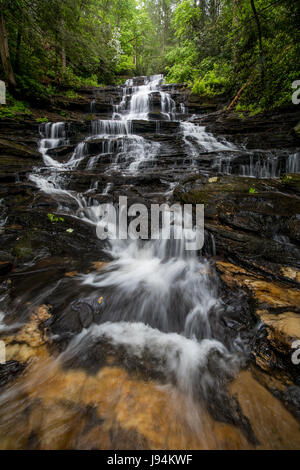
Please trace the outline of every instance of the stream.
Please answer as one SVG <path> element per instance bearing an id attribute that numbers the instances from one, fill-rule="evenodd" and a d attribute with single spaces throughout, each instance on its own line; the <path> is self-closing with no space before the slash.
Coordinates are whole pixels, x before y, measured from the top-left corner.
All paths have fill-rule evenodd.
<path id="1" fill-rule="evenodd" d="M 190 114 L 184 103 L 177 104 L 163 86 L 164 76 L 130 78 L 122 88 L 121 100 L 113 105 L 113 114 L 107 119 L 96 119 L 87 123 L 88 132 L 76 131 L 69 122 L 41 123 L 39 148 L 44 164 L 35 166 L 28 177 L 36 192 L 56 207 L 54 216 L 68 221 L 70 238 L 77 225 L 86 226 L 87 247 L 94 243 L 94 267 L 45 281 L 38 271 L 25 279 L 27 288 L 9 310 L 14 313 L 24 304 L 28 310 L 6 325 L 0 323 L 3 332 L 18 331 L 19 322 L 24 327 L 18 335 L 29 336 L 36 356 L 26 373 L 0 396 L 0 431 L 5 438 L 0 441 L 3 448 L 76 448 L 131 449 L 202 448 L 206 449 L 272 447 L 272 433 L 259 439 L 251 421 L 229 387 L 249 364 L 251 343 L 258 330 L 246 295 L 241 291 L 231 291 L 224 287 L 215 269 L 216 252 L 213 235 L 206 232 L 204 249 L 200 252 L 185 250 L 185 238 L 178 240 L 97 240 L 96 229 L 101 219 L 100 203 L 117 203 L 120 196 L 127 196 L 129 203 L 160 204 L 172 202 L 174 191 L 182 179 L 196 171 L 211 177 L 220 174 L 262 178 L 278 178 L 283 172 L 300 173 L 299 154 L 286 152 L 276 158 L 270 150 L 251 150 L 210 133 L 197 120 L 199 116 Z M 41 338 L 38 323 L 42 318 L 47 327 L 46 340 Z M 5 296 L 1 298 L 0 321 L 5 318 Z M 251 389 L 251 381 L 247 376 L 240 388 Z M 269 423 L 260 423 L 257 428 L 273 428 Z M 27 326 L 28 312 L 36 312 Z M 31 352 L 24 347 L 23 354 L 31 357 Z M 95 111 L 95 102 L 91 101 L 91 111 Z M 251 414 L 256 414 L 254 405 Z"/>

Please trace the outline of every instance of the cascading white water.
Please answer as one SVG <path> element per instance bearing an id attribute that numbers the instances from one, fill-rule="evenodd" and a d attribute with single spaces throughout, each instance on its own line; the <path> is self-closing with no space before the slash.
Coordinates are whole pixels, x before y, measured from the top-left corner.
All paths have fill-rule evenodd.
<path id="1" fill-rule="evenodd" d="M 121 119 L 131 121 L 136 119 L 141 120 L 141 119 L 148 120 L 148 116 L 151 110 L 152 98 L 151 99 L 153 93 L 157 93 L 160 97 L 161 109 L 161 113 L 164 118 L 168 120 L 176 119 L 176 104 L 169 94 L 159 90 L 159 88 L 163 81 L 163 75 L 154 75 L 149 78 L 145 77 L 145 84 L 138 86 L 133 86 L 134 81 L 132 79 L 127 81 L 123 90 L 123 97 L 120 105 L 115 106 L 115 113 L 114 115 L 116 118 L 121 117 Z"/>
<path id="2" fill-rule="evenodd" d="M 47 153 L 50 149 L 54 149 L 62 145 L 67 145 L 68 141 L 66 135 L 66 124 L 63 122 L 56 123 L 47 123 L 40 127 L 41 141 L 40 139 L 39 150 L 43 157 L 44 161 L 47 166 L 60 168 L 63 166 L 54 159 L 50 157 Z"/>
<path id="3" fill-rule="evenodd" d="M 159 144 L 149 142 L 143 137 L 132 134 L 132 120 L 148 120 L 148 115 L 150 111 L 151 99 L 151 94 L 156 91 L 163 80 L 163 75 L 156 75 L 149 78 L 145 77 L 145 84 L 140 86 L 133 86 L 134 80 L 130 79 L 127 81 L 123 90 L 123 97 L 121 103 L 115 106 L 112 120 L 100 120 L 92 123 L 92 134 L 111 141 L 112 136 L 118 136 L 120 139 L 120 146 L 116 160 L 112 165 L 111 169 L 118 170 L 120 161 L 124 161 L 124 156 L 129 165 L 126 166 L 129 171 L 136 172 L 142 163 L 154 159 L 158 153 L 159 149 Z M 162 113 L 166 115 L 170 119 L 169 112 L 174 112 L 175 103 L 166 93 L 160 92 Z M 129 102 L 128 110 L 126 106 Z M 110 153 L 109 151 L 102 153 Z"/>
<path id="4" fill-rule="evenodd" d="M 117 348 L 121 347 L 125 348 L 128 357 L 141 359 L 150 355 L 157 372 L 161 372 L 170 382 L 174 382 L 180 391 L 184 393 L 186 400 L 193 409 L 191 399 L 195 398 L 196 391 L 201 393 L 202 398 L 206 398 L 208 388 L 217 387 L 217 382 L 208 371 L 208 363 L 215 361 L 224 372 L 224 376 L 234 377 L 239 368 L 239 362 L 236 356 L 229 354 L 225 346 L 218 341 L 211 339 L 205 339 L 199 342 L 175 333 L 164 333 L 143 323 L 134 323 L 122 322 L 114 323 L 109 322 L 99 325 L 94 325 L 77 336 L 71 343 L 64 356 L 65 360 L 82 350 L 87 350 L 90 344 L 101 339 L 109 341 L 111 345 Z M 190 424 L 193 424 L 195 417 L 190 415 Z"/>
<path id="5" fill-rule="evenodd" d="M 278 178 L 280 175 L 280 169 L 278 165 L 278 160 L 274 155 L 270 158 L 265 157 L 264 159 L 258 158 L 255 163 L 252 155 L 250 155 L 249 160 L 249 165 L 241 165 L 240 170 L 242 176 L 246 176 L 260 178 Z"/>
<path id="6" fill-rule="evenodd" d="M 214 337 L 215 324 L 222 315 L 223 305 L 219 298 L 217 280 L 209 263 L 198 258 L 197 252 L 185 252 L 185 237 L 181 240 L 160 240 L 144 242 L 135 240 L 122 241 L 110 240 L 105 249 L 113 260 L 106 269 L 79 276 L 82 285 L 91 287 L 97 295 L 101 292 L 105 300 L 105 307 L 100 326 L 94 327 L 75 340 L 77 349 L 86 334 L 98 337 L 104 336 L 115 345 L 125 346 L 128 354 L 139 355 L 148 348 L 154 359 L 163 361 L 167 376 L 176 375 L 176 382 L 180 389 L 190 394 L 201 371 L 206 381 L 212 383 L 213 377 L 205 370 L 208 359 L 217 351 L 224 369 L 238 363 L 237 356 L 230 354 L 224 345 Z M 91 123 L 91 135 L 78 145 L 68 162 L 54 164 L 46 151 L 67 142 L 65 125 L 61 123 L 45 126 L 41 147 L 46 166 L 54 169 L 48 177 L 40 173 L 30 176 L 41 190 L 52 195 L 60 203 L 61 197 L 66 211 L 66 197 L 73 201 L 68 213 L 89 224 L 97 225 L 100 220 L 99 204 L 81 194 L 69 191 L 62 186 L 62 171 L 75 169 L 87 158 L 86 169 L 94 169 L 102 155 L 113 153 L 114 159 L 107 171 L 119 170 L 123 166 L 127 171 L 138 174 L 144 161 L 153 159 L 158 155 L 160 146 L 132 133 L 131 121 L 148 119 L 153 91 L 160 94 L 162 116 L 171 121 L 175 116 L 176 106 L 170 95 L 157 90 L 164 77 L 158 75 L 145 80 L 145 85 L 134 86 L 134 80 L 127 82 L 120 105 L 116 106 L 112 120 L 99 120 Z M 181 123 L 181 132 L 193 159 L 201 152 L 233 150 L 233 146 L 225 142 L 219 142 L 202 127 L 191 123 Z M 102 145 L 100 154 L 92 157 L 88 155 L 89 144 Z M 107 194 L 113 189 L 110 182 L 102 193 Z M 49 135 L 53 141 L 46 145 Z M 72 207 L 75 200 L 77 208 Z"/>
<path id="7" fill-rule="evenodd" d="M 105 318 L 107 319 L 137 321 L 148 320 L 145 322 L 166 331 L 172 331 L 172 325 L 176 324 L 175 330 L 191 337 L 196 334 L 195 325 L 201 323 L 203 327 L 202 333 L 208 334 L 210 327 L 210 313 L 217 314 L 221 306 L 218 296 L 216 280 L 212 274 L 208 263 L 199 260 L 195 252 L 185 251 L 185 239 L 180 240 L 161 240 L 145 242 L 114 240 L 108 245 L 107 250 L 114 260 L 109 266 L 109 271 L 90 273 L 82 278 L 84 284 L 99 288 L 119 287 L 113 297 L 108 303 Z M 132 305 L 125 300 L 136 292 L 140 293 L 136 301 L 136 308 L 132 311 Z M 174 313 L 177 307 L 173 305 L 174 297 L 180 298 L 180 314 L 175 322 Z"/>
<path id="8" fill-rule="evenodd" d="M 213 165 L 213 168 L 217 168 L 218 172 L 225 174 L 237 174 L 241 176 L 247 177 L 267 179 L 270 178 L 279 178 L 284 173 L 300 173 L 300 153 L 294 153 L 287 157 L 285 156 L 280 157 L 269 152 L 265 152 L 265 154 L 258 155 L 248 152 L 248 157 L 249 163 L 237 164 L 234 161 L 234 157 L 221 155 L 222 156 L 216 158 Z"/>
<path id="9" fill-rule="evenodd" d="M 96 99 L 93 99 L 90 104 L 90 111 L 91 113 L 95 113 L 96 111 Z"/>
<path id="10" fill-rule="evenodd" d="M 213 164 L 213 168 L 217 169 L 218 172 L 226 175 L 237 174 L 244 177 L 263 178 L 278 178 L 281 173 L 279 162 L 279 160 L 275 155 L 256 156 L 255 159 L 252 153 L 247 155 L 249 163 L 240 164 L 236 164 L 234 156 L 226 156 L 222 155 L 216 158 Z"/>
<path id="11" fill-rule="evenodd" d="M 127 135 L 132 134 L 132 124 L 130 121 L 110 120 L 98 120 L 96 121 L 92 121 L 91 126 L 93 136 L 108 135 L 108 136 L 117 135 Z"/>
<path id="12" fill-rule="evenodd" d="M 300 152 L 296 152 L 298 153 L 292 154 L 290 155 L 287 161 L 286 172 L 289 173 L 300 173 Z"/>
<path id="13" fill-rule="evenodd" d="M 158 90 L 162 76 L 127 81 L 120 105 L 116 105 L 110 119 L 91 122 L 90 135 L 75 146 L 74 129 L 63 123 L 41 125 L 40 148 L 46 167 L 35 169 L 30 178 L 42 191 L 50 195 L 58 205 L 57 212 L 81 220 L 70 229 L 62 223 L 53 224 L 51 231 L 72 248 L 71 256 L 63 258 L 63 269 L 54 267 L 46 281 L 37 294 L 29 292 L 28 299 L 18 298 L 21 308 L 30 312 L 38 304 L 43 323 L 49 305 L 49 321 L 40 325 L 34 315 L 16 337 L 17 349 L 13 341 L 8 348 L 26 356 L 38 352 L 23 374 L 5 388 L 0 401 L 1 428 L 5 445 L 36 447 L 96 448 L 102 446 L 108 433 L 107 447 L 116 449 L 120 442 L 131 443 L 132 436 L 142 445 L 169 449 L 173 431 L 179 438 L 176 448 L 184 448 L 180 437 L 186 436 L 187 447 L 195 436 L 199 438 L 199 448 L 241 447 L 245 439 L 256 445 L 257 423 L 252 418 L 252 412 L 258 416 L 258 425 L 262 426 L 261 410 L 245 396 L 243 380 L 244 371 L 229 388 L 229 382 L 236 376 L 248 353 L 247 348 L 252 337 L 250 315 L 246 318 L 247 303 L 239 293 L 229 292 L 220 285 L 213 265 L 195 252 L 187 252 L 185 246 L 190 230 L 186 230 L 180 240 L 111 240 L 105 243 L 93 239 L 93 231 L 84 230 L 84 223 L 96 226 L 101 222 L 100 203 L 117 199 L 122 191 L 135 201 L 142 200 L 157 203 L 168 201 L 187 168 L 180 168 L 180 159 L 188 154 L 193 162 L 199 160 L 214 161 L 229 172 L 237 154 L 236 148 L 223 139 L 215 139 L 204 127 L 191 123 L 167 122 L 185 118 L 186 110 L 182 103 L 178 114 L 171 96 Z M 245 174 L 267 174 L 273 171 L 272 162 L 265 163 L 263 151 L 242 152 Z M 287 161 L 274 158 L 276 170 L 299 171 L 299 153 L 290 156 Z M 24 325 L 4 325 L 3 312 L 11 292 L 0 297 L 0 332 L 8 332 Z M 219 239 L 208 233 L 209 252 L 216 256 Z M 132 123 L 131 118 L 142 120 L 160 116 L 158 123 Z M 8 211 L 0 202 L 0 230 Z M 48 261 L 34 264 L 37 279 Z M 274 235 L 274 240 L 288 244 L 289 238 Z M 15 282 L 29 273 L 12 273 Z M 279 409 L 275 399 L 267 405 L 267 423 L 272 403 Z M 133 134 L 133 129 L 145 131 L 146 138 Z M 267 397 L 258 381 L 259 396 Z M 76 243 L 82 243 L 77 260 Z M 56 345 L 61 354 L 51 354 Z M 33 334 L 32 348 L 28 339 Z M 160 113 L 157 111 L 160 93 Z M 157 166 L 149 167 L 155 159 Z M 38 198 L 38 204 L 43 205 L 42 198 Z M 52 348 L 47 348 L 48 337 Z M 30 424 L 19 426 L 25 420 Z M 160 435 L 167 439 L 152 438 Z M 84 247 L 87 236 L 91 238 Z"/>
<path id="14" fill-rule="evenodd" d="M 113 184 L 112 183 L 108 183 L 105 188 L 103 192 L 103 195 L 108 195 L 113 187 Z"/>
<path id="15" fill-rule="evenodd" d="M 235 151 L 236 147 L 232 144 L 226 141 L 221 142 L 216 139 L 212 134 L 206 132 L 206 128 L 203 126 L 199 126 L 193 123 L 189 122 L 181 122 L 180 125 L 183 136 L 184 142 L 188 150 L 189 155 L 194 163 L 200 153 L 217 152 L 222 152 Z"/>
<path id="16" fill-rule="evenodd" d="M 162 92 L 160 92 L 161 101 L 162 105 L 162 114 L 167 117 L 168 120 L 175 120 L 176 118 L 176 105 L 175 101 L 171 98 L 169 94 Z"/>

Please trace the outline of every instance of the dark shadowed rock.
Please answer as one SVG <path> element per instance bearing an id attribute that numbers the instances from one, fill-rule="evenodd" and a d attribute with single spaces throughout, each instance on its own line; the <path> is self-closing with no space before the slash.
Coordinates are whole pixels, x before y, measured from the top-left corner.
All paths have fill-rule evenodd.
<path id="1" fill-rule="evenodd" d="M 214 235 L 218 254 L 223 254 L 239 260 L 258 269 L 262 269 L 276 277 L 281 276 L 280 271 L 275 266 L 279 264 L 290 266 L 300 267 L 300 251 L 297 243 L 299 235 L 298 215 L 300 211 L 300 199 L 292 194 L 284 194 L 284 185 L 278 180 L 262 180 L 230 176 L 207 178 L 199 176 L 193 178 L 178 186 L 174 192 L 174 199 L 186 203 L 205 204 L 206 228 Z"/>
<path id="2" fill-rule="evenodd" d="M 15 361 L 8 361 L 8 362 L 4 364 L 0 364 L 0 387 L 6 386 L 8 384 L 17 378 L 18 375 L 24 370 L 25 366 L 19 362 Z"/>
<path id="3" fill-rule="evenodd" d="M 1 137 L 0 142 L 0 158 L 3 156 L 11 156 L 22 157 L 24 158 L 29 157 L 32 159 L 39 159 L 41 158 L 41 154 L 37 151 L 36 151 L 25 145 L 20 144 L 12 141 L 3 139 Z"/>

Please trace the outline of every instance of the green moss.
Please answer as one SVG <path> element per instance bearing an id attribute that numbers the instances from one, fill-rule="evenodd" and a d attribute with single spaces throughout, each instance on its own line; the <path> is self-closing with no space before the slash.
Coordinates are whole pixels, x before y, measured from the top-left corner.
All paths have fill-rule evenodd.
<path id="1" fill-rule="evenodd" d="M 195 204 L 207 204 L 209 200 L 210 196 L 211 195 L 207 192 L 199 190 L 192 190 L 188 192 L 183 194 L 182 194 L 181 198 L 182 202 L 186 203 Z"/>
<path id="2" fill-rule="evenodd" d="M 60 113 L 60 115 L 66 119 L 70 119 L 71 116 L 70 115 L 67 111 L 61 110 Z"/>
<path id="3" fill-rule="evenodd" d="M 286 188 L 298 193 L 300 193 L 300 174 L 287 174 L 283 176 L 282 175 L 281 180 L 282 182 Z"/>
<path id="4" fill-rule="evenodd" d="M 281 179 L 282 183 L 286 184 L 291 181 L 292 181 L 292 179 L 291 175 L 285 175 L 281 177 Z"/>
<path id="5" fill-rule="evenodd" d="M 93 114 L 88 114 L 84 116 L 84 120 L 87 121 L 91 121 L 95 120 L 95 115 Z"/>
<path id="6" fill-rule="evenodd" d="M 48 216 L 49 219 L 52 223 L 63 222 L 65 221 L 64 218 L 55 216 L 54 214 L 49 213 Z"/>
<path id="7" fill-rule="evenodd" d="M 40 117 L 42 118 L 37 118 L 36 121 L 38 123 L 44 123 L 49 121 L 47 117 Z"/>
<path id="8" fill-rule="evenodd" d="M 256 194 L 258 192 L 255 188 L 251 187 L 249 190 L 249 194 Z"/>
<path id="9" fill-rule="evenodd" d="M 67 90 L 69 91 L 65 92 L 65 96 L 70 99 L 74 99 L 81 98 L 81 96 L 73 90 Z"/>
<path id="10" fill-rule="evenodd" d="M 21 118 L 25 115 L 30 116 L 31 112 L 28 103 L 14 99 L 8 92 L 7 97 L 7 105 L 0 105 L 0 119 L 14 119 L 19 117 Z"/>

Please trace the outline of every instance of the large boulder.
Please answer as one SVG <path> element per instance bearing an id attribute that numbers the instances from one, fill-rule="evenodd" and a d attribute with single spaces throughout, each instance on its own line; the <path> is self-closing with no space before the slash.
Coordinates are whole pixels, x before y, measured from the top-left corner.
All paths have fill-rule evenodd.
<path id="1" fill-rule="evenodd" d="M 217 250 L 217 254 L 226 256 L 238 260 L 242 265 L 254 267 L 278 279 L 287 278 L 282 267 L 289 267 L 300 268 L 299 229 L 300 200 L 293 192 L 284 192 L 287 185 L 279 180 L 263 180 L 233 176 L 228 176 L 208 178 L 199 175 L 185 181 L 175 189 L 174 199 L 183 203 L 198 204 L 204 204 L 205 210 L 206 229 L 214 235 Z M 292 282 L 299 282 L 298 277 L 293 277 Z"/>

